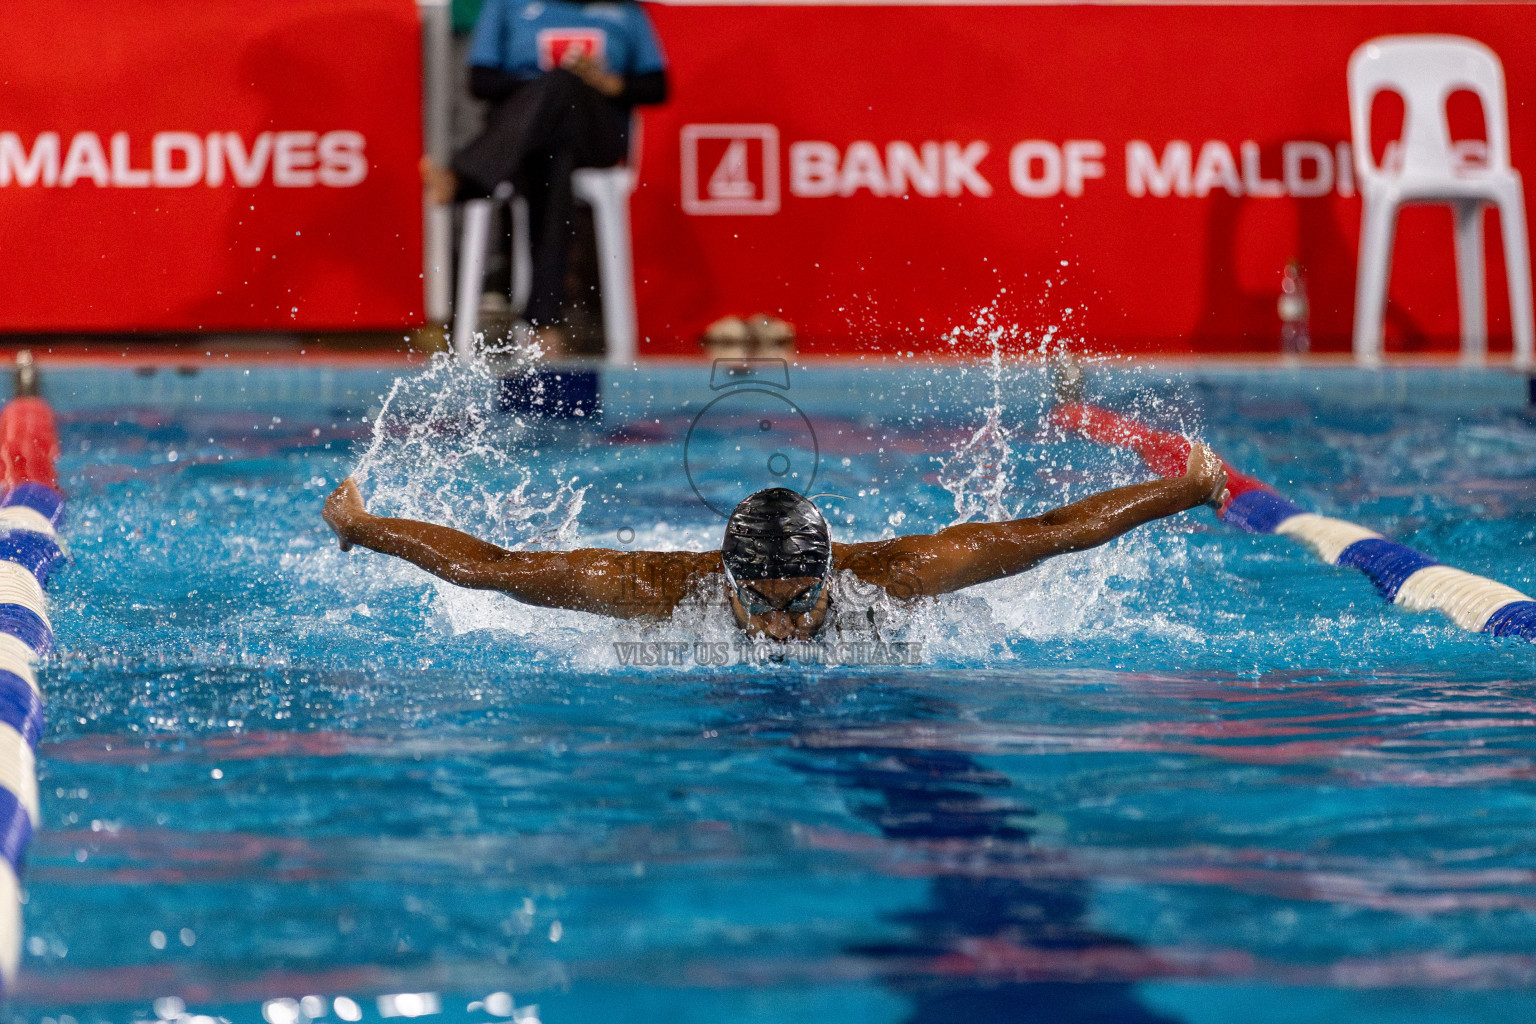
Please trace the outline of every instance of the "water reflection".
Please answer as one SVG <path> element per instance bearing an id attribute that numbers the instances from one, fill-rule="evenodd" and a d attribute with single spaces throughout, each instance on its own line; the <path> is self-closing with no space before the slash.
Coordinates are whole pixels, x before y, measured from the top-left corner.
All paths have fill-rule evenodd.
<path id="1" fill-rule="evenodd" d="M 845 953 L 872 963 L 883 984 L 911 1000 L 910 1024 L 975 1024 L 998 1021 L 1113 1022 L 1120 1024 L 1174 1024 L 1175 1019 L 1144 1006 L 1131 982 L 1114 978 L 1140 975 L 1158 958 L 1141 952 L 1133 941 L 1095 929 L 1088 921 L 1090 886 L 1080 880 L 1031 878 L 1030 864 L 1043 854 L 1034 841 L 1039 812 L 1013 799 L 1009 777 L 962 752 L 913 746 L 826 744 L 826 732 L 869 722 L 828 720 L 799 708 L 778 707 L 769 717 L 743 726 L 749 732 L 783 730 L 785 721 L 795 722 L 788 762 L 814 780 L 829 780 L 842 790 L 854 816 L 876 828 L 892 849 L 881 850 L 883 862 L 931 875 L 925 903 L 892 916 L 908 933 L 903 939 L 848 948 Z M 924 720 L 952 720 L 963 712 L 959 706 L 925 696 L 898 694 L 880 706 L 880 717 L 891 724 L 877 731 L 888 740 L 908 729 L 921 730 Z M 778 696 L 799 706 L 803 694 L 791 686 Z"/>

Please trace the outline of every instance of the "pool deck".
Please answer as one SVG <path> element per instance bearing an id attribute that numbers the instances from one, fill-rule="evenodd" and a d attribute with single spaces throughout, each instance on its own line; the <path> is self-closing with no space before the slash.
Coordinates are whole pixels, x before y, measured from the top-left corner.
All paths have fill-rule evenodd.
<path id="1" fill-rule="evenodd" d="M 429 328 L 398 333 L 336 334 L 321 336 L 214 334 L 203 336 L 12 336 L 0 339 L 0 366 L 9 365 L 20 350 L 30 350 L 41 366 L 51 364 L 77 367 L 169 369 L 223 365 L 265 365 L 291 367 L 390 368 L 424 364 L 434 353 L 446 350 L 443 331 Z M 1360 369 L 1350 352 L 1326 352 L 1286 357 L 1276 353 L 1187 354 L 1183 353 L 1111 355 L 1110 360 L 1178 371 L 1190 370 L 1239 372 L 1292 371 L 1299 369 Z M 1464 364 L 1455 351 L 1386 355 L 1383 369 L 1468 369 L 1516 372 L 1507 353 L 1493 353 L 1484 364 Z M 884 353 L 823 355 L 804 351 L 793 356 L 794 365 L 862 365 L 906 362 L 902 353 L 894 350 Z M 636 365 L 660 367 L 707 365 L 711 360 L 702 353 L 696 356 L 642 357 Z M 978 359 L 933 352 L 922 355 L 932 362 L 974 363 Z"/>
<path id="2" fill-rule="evenodd" d="M 63 416 L 129 409 L 172 418 L 192 409 L 249 409 L 282 416 L 314 415 L 319 409 L 332 420 L 371 419 L 397 379 L 428 370 L 430 355 L 415 351 L 221 350 L 208 345 L 198 352 L 111 347 L 32 351 L 43 374 L 47 396 Z M 1536 380 L 1505 366 L 1466 367 L 1452 360 L 1392 362 L 1379 369 L 1362 369 L 1348 359 L 1138 360 L 1123 358 L 1094 363 L 1101 399 L 1111 404 L 1153 391 L 1187 392 L 1182 403 L 1250 406 L 1261 413 L 1278 402 L 1304 399 L 1340 409 L 1433 409 L 1446 416 L 1492 411 L 1536 416 Z M 945 394 L 951 411 L 924 413 L 926 419 L 958 426 L 973 422 L 977 410 L 994 402 L 995 382 L 986 361 L 908 359 L 881 355 L 861 359 L 798 357 L 791 364 L 792 389 L 786 397 L 807 411 L 842 408 L 851 387 L 880 396 L 871 407 L 919 409 L 905 396 L 913 385 Z M 648 360 L 629 366 L 561 363 L 545 368 L 547 374 L 589 373 L 601 395 L 601 422 L 609 425 L 691 416 L 719 395 L 706 360 Z M 1010 393 L 1043 394 L 1049 391 L 1047 366 L 1038 360 L 1007 361 L 1003 381 Z M 0 396 L 8 392 L 8 374 L 0 373 Z M 0 348 L 0 368 L 11 357 Z"/>

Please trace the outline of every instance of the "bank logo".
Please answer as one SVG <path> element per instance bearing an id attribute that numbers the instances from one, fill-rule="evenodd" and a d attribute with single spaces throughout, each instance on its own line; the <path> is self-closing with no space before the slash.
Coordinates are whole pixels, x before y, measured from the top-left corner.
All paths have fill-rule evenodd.
<path id="1" fill-rule="evenodd" d="M 684 213 L 697 216 L 720 215 L 772 215 L 780 210 L 779 155 L 778 129 L 772 124 L 690 124 L 683 127 L 681 134 L 682 202 Z"/>

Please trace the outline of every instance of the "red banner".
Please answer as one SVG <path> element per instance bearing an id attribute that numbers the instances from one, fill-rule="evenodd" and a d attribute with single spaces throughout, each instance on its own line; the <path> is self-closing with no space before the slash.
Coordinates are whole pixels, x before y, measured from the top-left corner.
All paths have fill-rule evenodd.
<path id="1" fill-rule="evenodd" d="M 8 6 L 0 48 L 0 328 L 11 331 L 384 328 L 422 322 L 420 48 L 416 8 L 410 0 L 95 0 L 32 0 Z"/>
<path id="2" fill-rule="evenodd" d="M 985 306 L 1041 335 L 1053 325 L 1104 350 L 1186 352 L 1277 351 L 1281 271 L 1294 258 L 1306 271 L 1314 350 L 1349 349 L 1360 207 L 1350 167 L 1346 65 L 1353 50 L 1368 38 L 1395 33 L 1453 33 L 1486 42 L 1505 63 L 1514 166 L 1536 172 L 1536 20 L 1533 4 L 1260 6 L 1087 5 L 986 7 L 890 6 L 649 6 L 673 67 L 673 100 L 646 112 L 641 187 L 633 203 L 642 353 L 690 353 L 703 326 L 726 313 L 776 312 L 799 325 L 803 351 L 945 348 L 952 327 L 973 327 Z M 1451 216 L 1444 207 L 1407 209 L 1400 222 L 1387 320 L 1388 351 L 1455 348 L 1458 331 Z M 1490 348 L 1509 350 L 1508 308 L 1497 222 L 1487 222 Z M 1481 132 L 1480 116 L 1452 97 L 1452 130 L 1472 138 Z M 1377 122 L 1386 137 L 1394 130 L 1388 110 Z"/>

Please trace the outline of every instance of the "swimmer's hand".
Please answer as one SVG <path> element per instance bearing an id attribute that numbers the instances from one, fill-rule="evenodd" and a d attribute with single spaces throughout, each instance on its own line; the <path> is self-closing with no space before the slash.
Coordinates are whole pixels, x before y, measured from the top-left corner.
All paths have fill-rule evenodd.
<path id="1" fill-rule="evenodd" d="M 1197 442 L 1192 444 L 1184 479 L 1199 487 L 1199 493 L 1205 495 L 1204 502 L 1214 507 L 1220 507 L 1229 497 L 1227 489 L 1227 473 L 1221 459 L 1206 445 Z"/>
<path id="2" fill-rule="evenodd" d="M 352 533 L 356 525 L 368 515 L 358 488 L 353 479 L 348 476 L 326 499 L 322 517 L 337 536 L 341 551 L 349 551 L 353 545 Z"/>

